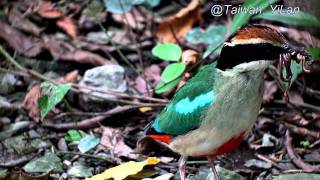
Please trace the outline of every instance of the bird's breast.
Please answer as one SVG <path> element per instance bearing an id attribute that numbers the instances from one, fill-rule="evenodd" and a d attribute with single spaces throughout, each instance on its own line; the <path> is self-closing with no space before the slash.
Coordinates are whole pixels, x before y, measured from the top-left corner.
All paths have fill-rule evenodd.
<path id="1" fill-rule="evenodd" d="M 216 100 L 208 110 L 202 120 L 200 127 L 184 135 L 174 138 L 169 145 L 174 151 L 186 156 L 191 156 L 216 155 L 228 152 L 233 149 L 244 139 L 247 132 L 249 132 L 257 117 L 262 102 L 263 86 L 263 71 L 257 71 L 245 73 L 227 73 L 223 71 L 217 71 L 217 79 L 214 91 L 216 95 Z"/>

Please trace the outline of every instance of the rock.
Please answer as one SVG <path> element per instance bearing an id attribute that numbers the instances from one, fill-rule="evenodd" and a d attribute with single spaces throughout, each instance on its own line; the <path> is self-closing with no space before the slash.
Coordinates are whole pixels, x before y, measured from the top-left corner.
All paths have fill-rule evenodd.
<path id="1" fill-rule="evenodd" d="M 22 121 L 14 123 L 8 125 L 7 127 L 6 125 L 2 131 L 0 131 L 0 141 L 1 141 L 9 137 L 10 137 L 19 131 L 27 129 L 31 124 L 31 122 L 29 121 Z"/>
<path id="2" fill-rule="evenodd" d="M 216 166 L 216 169 L 219 175 L 221 180 L 245 180 L 245 178 L 234 172 L 221 167 L 220 166 Z M 187 178 L 189 180 L 214 180 L 213 174 L 211 169 L 205 169 L 201 170 L 195 175 Z"/>
<path id="3" fill-rule="evenodd" d="M 246 161 L 244 165 L 245 166 L 249 168 L 253 168 L 264 169 L 269 169 L 273 166 L 271 164 L 266 162 L 254 159 L 253 159 Z"/>
<path id="4" fill-rule="evenodd" d="M 49 140 L 35 139 L 30 139 L 30 137 L 25 135 L 21 135 L 7 138 L 6 139 L 1 141 L 0 146 L 0 155 L 1 153 L 0 160 L 0 164 L 4 164 L 9 161 L 14 163 L 18 162 L 22 159 L 24 159 L 33 158 L 36 153 L 41 149 L 48 148 L 52 146 L 52 144 Z"/>
<path id="5" fill-rule="evenodd" d="M 91 69 L 86 71 L 83 78 L 79 83 L 79 85 L 92 87 L 105 91 L 123 92 L 127 91 L 127 83 L 125 80 L 125 72 L 124 68 L 118 65 L 107 64 L 107 65 L 102 66 Z M 86 89 L 82 89 L 80 90 L 85 91 L 94 95 L 95 96 L 92 96 L 84 95 L 79 98 L 85 102 L 108 103 L 109 101 L 105 99 L 116 99 L 116 96 L 104 93 L 96 92 L 90 92 L 90 91 Z"/>
<path id="6" fill-rule="evenodd" d="M 29 173 L 38 173 L 51 172 L 49 171 L 56 172 L 62 172 L 62 164 L 60 158 L 53 153 L 48 153 L 42 157 L 35 159 L 26 164 L 22 169 Z"/>
<path id="7" fill-rule="evenodd" d="M 101 32 L 89 32 L 86 37 L 87 41 L 96 43 L 101 44 L 107 44 L 109 41 L 109 36 L 111 37 L 114 35 L 110 33 L 111 34 L 105 34 L 110 32 L 99 31 Z"/>
<path id="8" fill-rule="evenodd" d="M 78 164 L 77 163 L 71 167 L 68 171 L 68 175 L 71 176 L 82 178 L 89 177 L 93 176 L 93 172 L 92 174 L 93 168 L 88 167 L 84 165 Z"/>
<path id="9" fill-rule="evenodd" d="M 13 92 L 14 92 L 15 88 L 15 87 L 18 83 L 18 81 L 16 77 L 14 75 L 10 74 L 6 74 L 0 73 L 0 94 L 7 95 Z"/>
<path id="10" fill-rule="evenodd" d="M 314 174 L 302 173 L 298 173 L 296 174 L 288 174 L 280 175 L 275 177 L 274 180 L 313 180 L 320 179 L 320 175 L 318 174 Z"/>

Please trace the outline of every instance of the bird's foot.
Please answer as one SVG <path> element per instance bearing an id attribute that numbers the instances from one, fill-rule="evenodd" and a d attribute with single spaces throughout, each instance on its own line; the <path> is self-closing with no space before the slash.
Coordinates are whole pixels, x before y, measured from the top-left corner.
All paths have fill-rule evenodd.
<path id="1" fill-rule="evenodd" d="M 208 163 L 212 170 L 214 178 L 214 180 L 221 180 L 220 177 L 217 172 L 213 161 L 212 160 L 210 156 L 208 156 L 207 159 L 208 159 Z"/>
<path id="2" fill-rule="evenodd" d="M 179 171 L 181 179 L 182 180 L 186 180 L 186 171 L 185 173 L 186 165 L 187 157 L 185 156 L 181 156 L 179 160 Z"/>

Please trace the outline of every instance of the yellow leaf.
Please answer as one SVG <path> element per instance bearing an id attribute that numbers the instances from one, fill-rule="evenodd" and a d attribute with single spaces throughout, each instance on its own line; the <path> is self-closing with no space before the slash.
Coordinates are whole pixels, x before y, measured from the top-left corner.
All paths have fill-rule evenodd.
<path id="1" fill-rule="evenodd" d="M 142 107 L 138 109 L 140 110 L 139 111 L 143 113 L 153 110 L 152 109 L 151 107 Z"/>
<path id="2" fill-rule="evenodd" d="M 113 178 L 115 180 L 122 180 L 126 178 L 127 176 L 136 174 L 142 170 L 146 165 L 155 165 L 160 162 L 160 159 L 154 157 L 150 157 L 146 160 L 141 162 L 137 162 L 131 161 L 112 168 L 108 169 L 102 173 L 94 176 L 90 178 L 86 178 L 86 180 L 105 180 Z"/>

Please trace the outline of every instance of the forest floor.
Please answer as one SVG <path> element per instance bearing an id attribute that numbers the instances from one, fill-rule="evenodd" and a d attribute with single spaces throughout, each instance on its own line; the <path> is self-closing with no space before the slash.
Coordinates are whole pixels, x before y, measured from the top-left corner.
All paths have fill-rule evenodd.
<path id="1" fill-rule="evenodd" d="M 0 5 L 0 179 L 83 179 L 94 175 L 101 174 L 100 179 L 179 179 L 178 168 L 179 156 L 163 145 L 153 140 L 146 141 L 143 147 L 137 147 L 137 141 L 144 136 L 144 130 L 170 100 L 178 89 L 193 76 L 201 65 L 215 62 L 219 56 L 219 46 L 232 31 L 232 16 L 212 16 L 212 5 L 209 1 L 201 3 L 197 0 L 188 1 L 184 0 L 162 1 L 158 0 L 130 1 L 123 0 L 124 4 L 111 0 L 87 0 L 79 1 L 59 0 L 49 1 L 43 0 L 33 1 L 23 0 L 17 1 L 1 0 Z M 265 91 L 259 116 L 253 129 L 239 148 L 228 154 L 217 157 L 214 162 L 220 166 L 219 172 L 223 179 L 270 179 L 283 174 L 296 175 L 300 173 L 299 179 L 319 179 L 320 165 L 320 60 L 311 66 L 311 73 L 302 73 L 299 64 L 293 71 L 296 76 L 288 94 L 289 102 L 284 97 L 283 84 L 278 80 L 277 65 L 271 66 L 265 73 Z M 269 24 L 280 31 L 293 43 L 313 50 L 313 57 L 319 59 L 319 52 L 320 42 L 318 28 L 288 25 L 279 22 L 257 19 L 252 22 Z M 188 179 L 211 179 L 211 174 L 205 158 L 190 158 L 187 165 Z M 114 173 L 102 174 L 101 173 L 115 166 Z M 166 47 L 154 48 L 160 43 L 171 43 Z M 142 162 L 128 165 L 129 161 Z M 235 6 L 243 1 L 233 1 Z M 157 157 L 146 161 L 147 157 Z"/>

